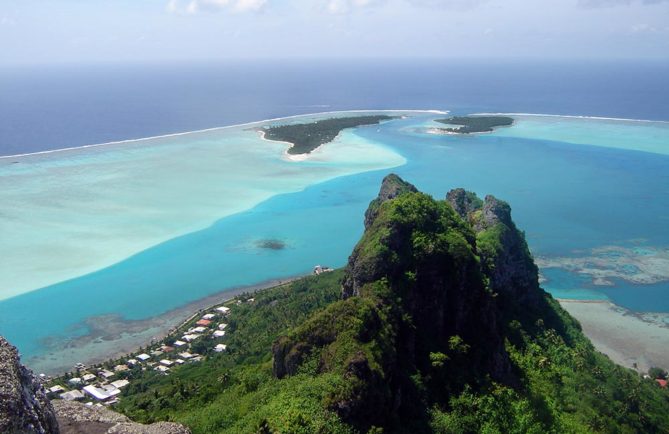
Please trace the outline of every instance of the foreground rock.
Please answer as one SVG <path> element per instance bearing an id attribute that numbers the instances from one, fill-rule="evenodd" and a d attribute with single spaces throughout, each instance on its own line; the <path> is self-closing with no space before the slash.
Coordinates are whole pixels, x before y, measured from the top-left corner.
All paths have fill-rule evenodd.
<path id="1" fill-rule="evenodd" d="M 0 337 L 0 434 L 190 434 L 190 430 L 179 424 L 166 422 L 161 422 L 150 425 L 144 425 L 132 422 L 125 416 L 104 408 L 88 407 L 81 403 L 58 400 L 50 402 L 43 387 L 31 371 L 20 363 L 18 351 L 2 337 Z"/>
<path id="2" fill-rule="evenodd" d="M 105 408 L 88 407 L 80 403 L 58 400 L 53 403 L 60 426 L 60 434 L 190 434 L 190 430 L 179 424 L 167 422 L 160 422 L 149 425 L 144 425 L 132 422 L 125 416 Z"/>
<path id="3" fill-rule="evenodd" d="M 18 351 L 2 337 L 0 337 L 0 433 L 6 434 L 41 433 L 51 434 L 59 432 L 56 417 L 52 406 L 46 396 L 44 388 L 31 371 L 20 364 Z"/>

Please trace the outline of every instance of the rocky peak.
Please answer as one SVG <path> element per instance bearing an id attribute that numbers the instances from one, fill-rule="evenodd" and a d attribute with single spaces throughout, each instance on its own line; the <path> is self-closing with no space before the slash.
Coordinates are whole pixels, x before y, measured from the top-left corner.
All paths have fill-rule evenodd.
<path id="1" fill-rule="evenodd" d="M 380 205 L 384 202 L 395 198 L 402 194 L 410 192 L 416 192 L 418 191 L 415 186 L 405 181 L 395 174 L 389 174 L 383 179 L 379 193 L 376 199 L 371 202 L 365 214 L 365 228 L 368 228 L 376 217 Z"/>
<path id="2" fill-rule="evenodd" d="M 481 208 L 482 204 L 481 200 L 473 193 L 469 192 L 462 188 L 457 188 L 448 192 L 446 199 L 457 213 L 464 219 L 467 220 L 469 215 L 475 211 Z"/>
<path id="3" fill-rule="evenodd" d="M 446 396 L 459 390 L 466 383 L 474 384 L 482 378 L 491 378 L 503 384 L 517 384 L 504 343 L 495 299 L 486 286 L 487 281 L 478 258 L 476 233 L 453 210 L 449 204 L 416 191 L 415 187 L 393 174 L 385 178 L 378 197 L 371 203 L 365 218 L 365 232 L 349 258 L 342 284 L 342 300 L 329 306 L 290 334 L 278 339 L 273 346 L 274 375 L 280 378 L 297 373 L 305 360 L 316 356 L 321 371 L 341 371 L 341 376 L 356 385 L 355 394 L 333 398 L 333 410 L 362 432 L 400 413 L 410 418 L 413 394 L 417 393 L 410 378 L 413 372 L 431 379 L 433 388 Z M 473 209 L 481 200 L 462 190 L 462 210 Z M 435 375 L 433 357 L 441 357 L 448 362 L 442 374 Z M 491 201 L 491 215 L 502 209 Z"/>
<path id="4" fill-rule="evenodd" d="M 526 306 L 536 305 L 542 298 L 542 292 L 539 287 L 538 278 L 538 271 L 530 252 L 523 233 L 518 230 L 511 216 L 511 208 L 508 203 L 500 200 L 491 195 L 487 195 L 482 203 L 474 194 L 458 189 L 449 192 L 447 199 L 457 211 L 471 223 L 477 234 L 477 248 L 481 261 L 482 271 L 490 278 L 490 290 L 503 296 L 501 301 L 502 309 L 511 298 L 515 306 L 519 301 Z M 474 207 L 469 204 L 478 200 L 479 205 Z M 474 198 L 466 202 L 467 195 Z"/>
<path id="5" fill-rule="evenodd" d="M 0 336 L 0 432 L 4 434 L 26 434 L 30 433 L 49 434 L 56 434 L 60 432 L 53 407 L 47 398 L 45 390 L 41 384 L 35 377 L 32 371 L 21 365 L 17 349 L 7 342 L 4 338 Z"/>
<path id="6" fill-rule="evenodd" d="M 515 229 L 515 225 L 511 218 L 511 208 L 507 203 L 498 199 L 491 195 L 487 195 L 483 203 L 481 210 L 482 210 L 481 217 L 475 224 L 475 230 L 478 232 L 489 228 L 499 223 L 506 225 Z"/>

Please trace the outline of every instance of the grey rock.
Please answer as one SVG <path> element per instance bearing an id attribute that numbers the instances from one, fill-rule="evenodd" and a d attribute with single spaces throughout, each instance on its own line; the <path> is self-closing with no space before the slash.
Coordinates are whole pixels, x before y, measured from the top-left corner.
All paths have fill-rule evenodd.
<path id="1" fill-rule="evenodd" d="M 451 205 L 453 208 L 463 219 L 468 220 L 469 215 L 482 207 L 482 202 L 473 192 L 469 192 L 462 188 L 457 188 L 448 192 L 446 199 Z"/>
<path id="2" fill-rule="evenodd" d="M 59 434 L 59 429 L 53 408 L 48 399 L 42 385 L 36 378 L 31 370 L 21 365 L 17 349 L 7 342 L 4 338 L 0 336 L 0 433 L 7 434 Z"/>
<path id="3" fill-rule="evenodd" d="M 404 193 L 418 191 L 415 186 L 405 181 L 395 174 L 389 174 L 383 179 L 380 191 L 376 199 L 373 200 L 367 210 L 366 210 L 364 223 L 366 229 L 369 228 L 378 214 L 378 209 L 383 202 L 393 199 Z"/>
<path id="4" fill-rule="evenodd" d="M 191 434 L 190 430 L 182 425 L 169 422 L 160 422 L 149 425 L 145 425 L 133 422 L 125 416 L 103 407 L 90 407 L 77 402 L 58 400 L 53 403 L 58 420 L 61 427 L 61 434 L 186 434 Z"/>

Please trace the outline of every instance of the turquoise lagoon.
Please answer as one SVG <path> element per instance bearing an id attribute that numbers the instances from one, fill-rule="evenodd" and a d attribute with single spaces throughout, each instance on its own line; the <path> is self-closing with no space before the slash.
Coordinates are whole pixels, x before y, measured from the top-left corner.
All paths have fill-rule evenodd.
<path id="1" fill-rule="evenodd" d="M 432 134 L 438 113 L 413 112 L 402 118 L 378 125 L 349 130 L 302 162 L 285 159 L 285 144 L 262 141 L 257 132 L 245 126 L 0 160 L 0 229 L 3 235 L 0 251 L 0 333 L 17 344 L 29 364 L 40 371 L 55 372 L 78 361 L 95 360 L 157 332 L 156 323 L 142 323 L 206 297 L 243 286 L 309 273 L 314 265 L 342 266 L 362 231 L 362 215 L 387 172 L 394 171 L 430 194 L 442 198 L 450 188 L 463 186 L 482 195 L 492 194 L 511 202 L 517 224 L 525 231 L 533 253 L 552 265 L 543 269 L 544 287 L 560 298 L 607 299 L 634 310 L 669 312 L 669 270 L 664 267 L 669 239 L 669 123 L 643 122 L 518 115 L 515 125 L 489 134 L 462 136 Z M 629 252 L 646 252 L 654 280 L 644 284 L 619 278 L 615 271 L 633 269 L 631 262 L 643 260 Z M 571 258 L 597 261 L 597 272 L 610 275 L 605 286 L 586 270 L 574 270 Z M 280 239 L 287 246 L 280 250 L 262 249 L 261 240 Z M 619 249 L 612 263 L 596 253 L 607 248 Z M 324 114 L 273 122 L 300 122 L 330 115 Z M 115 330 L 106 337 L 102 331 L 108 326 Z M 99 336 L 86 339 L 94 330 Z"/>

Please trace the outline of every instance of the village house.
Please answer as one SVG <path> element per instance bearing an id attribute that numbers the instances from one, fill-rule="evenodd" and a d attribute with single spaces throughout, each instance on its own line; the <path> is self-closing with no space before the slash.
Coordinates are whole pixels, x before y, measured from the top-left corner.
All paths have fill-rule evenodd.
<path id="1" fill-rule="evenodd" d="M 124 372 L 129 370 L 129 367 L 126 365 L 119 364 L 114 367 L 114 371 L 118 373 L 120 372 Z"/>
<path id="2" fill-rule="evenodd" d="M 68 401 L 72 401 L 84 399 L 85 397 L 84 393 L 83 393 L 79 390 L 73 390 L 61 394 L 59 395 L 61 399 Z"/>
<path id="3" fill-rule="evenodd" d="M 53 395 L 65 392 L 65 388 L 60 385 L 56 385 L 52 387 L 46 390 L 49 395 Z"/>
<path id="4" fill-rule="evenodd" d="M 109 400 L 117 395 L 121 393 L 121 390 L 111 385 L 106 385 L 101 387 L 97 387 L 93 385 L 88 385 L 83 388 L 83 391 L 94 398 L 100 401 L 105 401 Z"/>
<path id="5" fill-rule="evenodd" d="M 139 354 L 136 358 L 143 362 L 144 362 L 150 359 L 151 357 L 151 356 L 145 353 Z"/>
<path id="6" fill-rule="evenodd" d="M 115 381 L 110 383 L 110 384 L 118 389 L 121 389 L 126 386 L 130 383 L 128 380 L 122 379 L 124 380 L 117 380 Z"/>
<path id="7" fill-rule="evenodd" d="M 98 372 L 98 375 L 106 380 L 107 380 L 115 375 L 114 373 L 108 370 L 103 370 Z"/>

